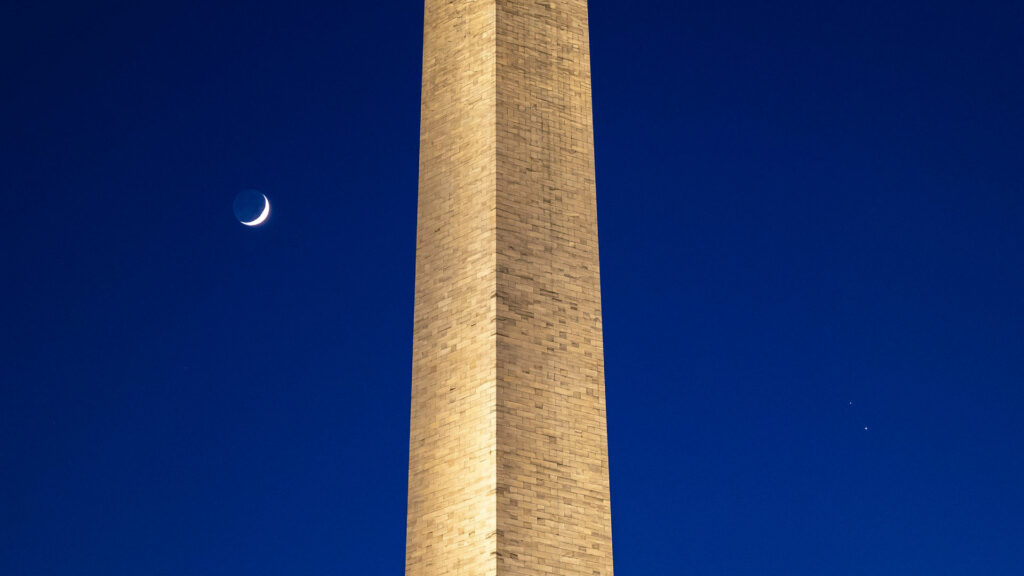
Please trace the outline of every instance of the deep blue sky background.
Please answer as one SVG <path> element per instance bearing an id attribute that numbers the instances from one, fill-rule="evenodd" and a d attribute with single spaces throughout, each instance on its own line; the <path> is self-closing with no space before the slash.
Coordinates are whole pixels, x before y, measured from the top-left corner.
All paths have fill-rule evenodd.
<path id="1" fill-rule="evenodd" d="M 1014 575 L 1024 573 L 1024 41 L 1024 2 L 632 1 L 592 0 L 591 22 L 616 570 L 618 575 Z M 0 6 L 0 571 L 4 575 L 395 575 L 403 571 L 422 2 L 7 2 Z M 232 219 L 232 199 L 246 187 L 269 195 L 275 208 L 267 227 L 248 230 Z"/>

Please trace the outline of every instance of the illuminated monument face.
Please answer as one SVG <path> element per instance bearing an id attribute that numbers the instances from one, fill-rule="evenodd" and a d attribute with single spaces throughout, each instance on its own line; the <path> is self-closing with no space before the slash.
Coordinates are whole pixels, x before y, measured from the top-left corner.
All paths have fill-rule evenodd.
<path id="1" fill-rule="evenodd" d="M 406 575 L 612 576 L 612 559 L 587 10 L 586 0 L 426 0 L 424 45 L 406 569 Z"/>

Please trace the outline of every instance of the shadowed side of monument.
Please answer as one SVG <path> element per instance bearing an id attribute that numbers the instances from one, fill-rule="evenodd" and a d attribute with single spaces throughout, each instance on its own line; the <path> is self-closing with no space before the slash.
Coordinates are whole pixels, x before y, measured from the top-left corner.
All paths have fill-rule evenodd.
<path id="1" fill-rule="evenodd" d="M 498 574 L 611 576 L 612 562 L 605 403 L 587 8 L 586 0 L 565 0 L 554 2 L 520 1 L 497 2 L 497 145 L 498 389 Z"/>
<path id="2" fill-rule="evenodd" d="M 551 2 L 519 0 L 426 0 L 425 25 L 407 551 L 407 575 L 499 574 L 611 576 L 612 560 L 587 11 L 586 0 Z"/>

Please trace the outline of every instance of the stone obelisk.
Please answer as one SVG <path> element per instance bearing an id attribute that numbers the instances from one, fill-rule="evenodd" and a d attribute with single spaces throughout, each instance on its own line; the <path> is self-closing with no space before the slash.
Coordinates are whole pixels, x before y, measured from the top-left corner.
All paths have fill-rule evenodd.
<path id="1" fill-rule="evenodd" d="M 587 5 L 586 0 L 426 0 L 425 9 L 406 570 L 407 576 L 612 576 L 612 554 Z"/>

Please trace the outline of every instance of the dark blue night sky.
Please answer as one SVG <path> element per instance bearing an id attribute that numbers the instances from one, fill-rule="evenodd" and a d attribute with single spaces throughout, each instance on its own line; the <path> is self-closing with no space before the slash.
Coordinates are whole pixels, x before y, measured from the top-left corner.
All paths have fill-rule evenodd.
<path id="1" fill-rule="evenodd" d="M 593 0 L 590 4 L 615 555 L 617 575 L 1018 575 L 1024 568 L 1024 2 L 632 1 Z M 413 291 L 422 2 L 58 2 L 7 0 L 0 8 L 0 574 L 14 576 L 99 575 L 396 575 L 403 571 Z M 274 206 L 268 225 L 252 230 L 234 220 L 231 202 L 246 188 L 265 192 Z"/>

